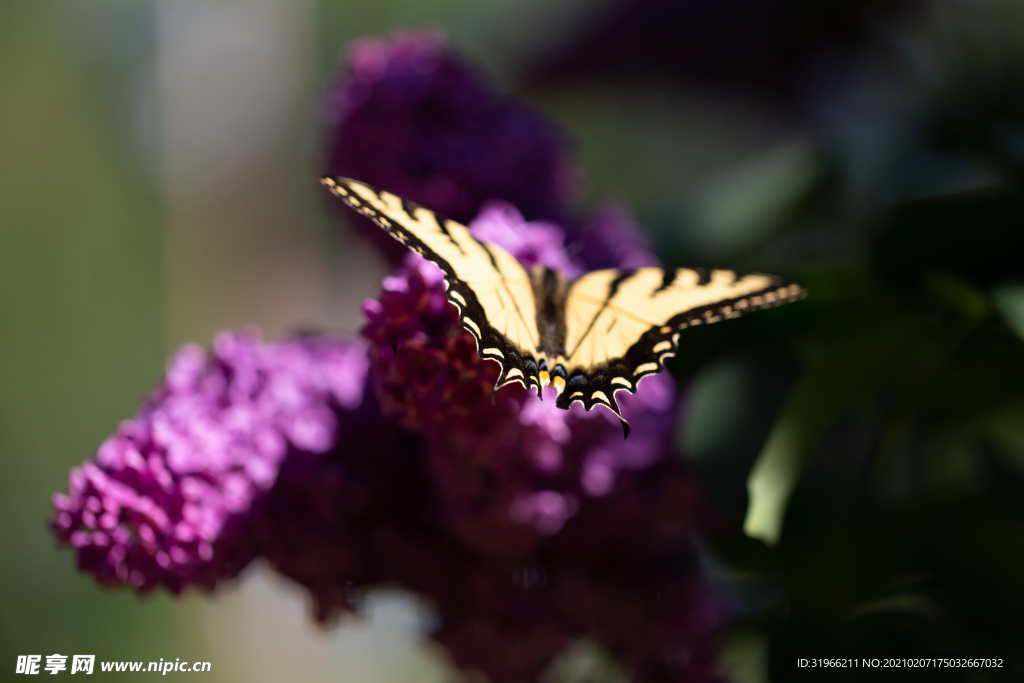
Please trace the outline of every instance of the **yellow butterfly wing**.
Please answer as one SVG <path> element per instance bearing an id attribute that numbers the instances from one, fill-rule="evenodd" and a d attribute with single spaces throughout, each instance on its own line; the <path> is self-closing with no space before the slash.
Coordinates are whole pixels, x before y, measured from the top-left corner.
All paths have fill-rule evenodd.
<path id="1" fill-rule="evenodd" d="M 400 242 L 441 268 L 445 277 L 447 299 L 458 308 L 460 324 L 476 338 L 478 352 L 481 358 L 497 360 L 503 368 L 497 387 L 516 382 L 539 390 L 537 359 L 540 345 L 534 296 L 529 274 L 511 254 L 495 244 L 485 244 L 473 237 L 468 228 L 409 201 L 361 182 L 341 177 L 325 177 L 320 181 L 351 208 L 371 219 Z"/>
<path id="2" fill-rule="evenodd" d="M 620 414 L 613 394 L 622 389 L 635 394 L 639 379 L 661 370 L 664 358 L 675 355 L 678 348 L 679 331 L 687 327 L 737 317 L 748 311 L 789 302 L 804 296 L 806 291 L 777 277 L 757 273 L 743 274 L 728 270 L 682 269 L 668 270 L 649 267 L 629 271 L 603 270 L 587 273 L 570 284 L 565 301 L 566 330 L 565 363 L 567 374 L 565 387 L 558 397 L 558 407 L 567 408 L 573 403 L 582 402 L 589 411 L 594 405 L 603 405 Z"/>
<path id="3" fill-rule="evenodd" d="M 541 292 L 545 300 L 537 303 L 531 277 L 515 258 L 499 246 L 478 241 L 466 227 L 401 198 L 358 181 L 340 177 L 325 177 L 321 181 L 350 207 L 377 223 L 396 239 L 440 267 L 444 273 L 447 299 L 458 308 L 460 324 L 475 336 L 479 356 L 498 361 L 503 369 L 497 387 L 516 381 L 540 391 L 539 358 L 548 360 L 548 373 L 564 370 L 556 385 L 559 390 L 556 406 L 565 409 L 580 401 L 588 411 L 596 405 L 604 405 L 622 417 L 614 395 L 619 390 L 635 393 L 641 378 L 661 371 L 663 360 L 677 352 L 680 331 L 687 327 L 739 316 L 748 311 L 782 304 L 806 296 L 805 289 L 775 276 L 726 270 L 641 268 L 633 270 L 603 270 L 587 273 L 569 284 L 564 295 Z M 542 340 L 538 328 L 538 308 L 548 309 L 563 311 L 564 351 L 555 358 L 546 357 L 541 350 L 562 346 L 560 338 Z M 544 328 L 559 327 L 559 321 L 548 320 Z"/>

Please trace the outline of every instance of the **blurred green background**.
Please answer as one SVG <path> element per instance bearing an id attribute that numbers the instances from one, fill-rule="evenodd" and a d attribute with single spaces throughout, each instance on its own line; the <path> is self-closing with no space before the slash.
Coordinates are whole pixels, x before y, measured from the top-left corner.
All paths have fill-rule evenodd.
<path id="1" fill-rule="evenodd" d="M 384 268 L 367 249 L 336 229 L 316 180 L 322 134 L 318 104 L 346 40 L 397 26 L 441 25 L 454 46 L 504 91 L 524 98 L 570 132 L 584 173 L 580 206 L 614 198 L 629 206 L 669 264 L 754 268 L 789 275 L 811 289 L 810 299 L 774 313 L 687 332 L 684 351 L 670 367 L 688 391 L 679 454 L 691 462 L 723 519 L 708 552 L 713 572 L 736 597 L 740 616 L 722 638 L 722 672 L 737 683 L 820 679 L 792 667 L 797 656 L 981 656 L 1007 659 L 1002 671 L 930 671 L 923 680 L 1024 680 L 1024 423 L 1024 9 L 1009 1 L 907 3 L 898 11 L 854 13 L 857 35 L 807 52 L 785 97 L 765 96 L 713 71 L 696 80 L 542 68 L 612 3 L 595 0 L 413 0 L 364 2 L 333 0 L 8 0 L 0 5 L 0 535 L 0 678 L 12 677 L 17 654 L 96 654 L 99 659 L 202 659 L 214 662 L 210 680 L 450 681 L 444 654 L 419 643 L 426 609 L 396 590 L 374 595 L 365 618 L 322 633 L 307 623 L 301 593 L 257 566 L 217 597 L 191 595 L 182 600 L 104 591 L 74 572 L 71 552 L 56 549 L 46 527 L 50 496 L 159 380 L 167 353 L 186 340 L 207 343 L 217 329 L 257 323 L 269 339 L 296 328 L 359 329 L 358 302 L 376 293 Z M 794 25 L 817 10 L 796 0 L 776 3 Z M 909 672 L 848 673 L 843 680 L 908 680 Z"/>

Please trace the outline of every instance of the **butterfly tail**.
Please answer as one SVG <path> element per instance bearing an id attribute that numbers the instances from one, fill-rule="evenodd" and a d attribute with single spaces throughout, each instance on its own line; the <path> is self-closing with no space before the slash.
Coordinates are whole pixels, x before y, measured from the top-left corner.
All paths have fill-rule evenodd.
<path id="1" fill-rule="evenodd" d="M 630 427 L 628 422 L 622 415 L 619 407 L 613 393 L 608 404 L 604 404 L 619 418 L 623 429 L 624 439 L 628 439 L 630 432 Z"/>
<path id="2" fill-rule="evenodd" d="M 599 406 L 604 406 L 612 411 L 620 421 L 623 429 L 624 439 L 628 439 L 630 432 L 630 427 L 628 421 L 622 416 L 621 411 L 613 394 L 609 399 L 609 403 L 599 402 L 594 405 Z"/>

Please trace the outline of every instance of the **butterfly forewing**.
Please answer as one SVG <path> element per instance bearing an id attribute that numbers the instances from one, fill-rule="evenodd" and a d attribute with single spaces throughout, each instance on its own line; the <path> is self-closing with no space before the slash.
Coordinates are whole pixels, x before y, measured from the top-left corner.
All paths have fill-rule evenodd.
<path id="1" fill-rule="evenodd" d="M 644 376 L 660 371 L 665 357 L 674 355 L 678 347 L 678 331 L 690 325 L 707 323 L 738 316 L 749 310 L 779 304 L 803 296 L 803 290 L 776 277 L 762 274 L 739 274 L 730 270 L 717 270 L 641 268 L 631 271 L 604 270 L 587 273 L 571 284 L 566 299 L 566 356 L 569 379 L 558 403 L 564 408 L 574 402 L 583 402 L 588 409 L 597 404 L 607 405 L 618 412 L 613 396 L 618 389 L 635 392 L 638 381 Z"/>
<path id="2" fill-rule="evenodd" d="M 498 361 L 503 367 L 499 383 L 519 382 L 527 386 L 539 386 L 536 367 L 539 343 L 535 303 L 529 275 L 514 257 L 497 245 L 482 243 L 472 236 L 468 228 L 395 195 L 347 178 L 334 177 L 321 180 L 331 191 L 353 209 L 371 219 L 402 243 L 437 265 L 444 271 L 448 298 L 459 310 L 461 323 L 477 340 L 478 353 L 483 357 Z"/>

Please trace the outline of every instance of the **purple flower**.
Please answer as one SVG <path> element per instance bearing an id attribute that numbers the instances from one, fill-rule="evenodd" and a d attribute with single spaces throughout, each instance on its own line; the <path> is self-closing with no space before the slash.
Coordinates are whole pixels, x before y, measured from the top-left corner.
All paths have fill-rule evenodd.
<path id="1" fill-rule="evenodd" d="M 398 535 L 414 538 L 416 543 L 445 544 L 444 537 L 432 523 L 433 486 L 424 466 L 422 440 L 382 416 L 370 390 L 356 409 L 338 411 L 340 437 L 330 452 L 314 457 L 302 452 L 291 453 L 283 462 L 274 486 L 253 510 L 250 520 L 255 545 L 274 569 L 309 590 L 318 622 L 330 622 L 340 614 L 356 610 L 356 589 L 399 579 L 380 561 L 378 547 Z"/>
<path id="2" fill-rule="evenodd" d="M 557 537 L 553 537 L 542 558 L 550 572 L 550 599 L 564 628 L 575 635 L 599 634 L 600 643 L 631 671 L 631 680 L 646 683 L 666 681 L 709 682 L 719 680 L 713 672 L 714 652 L 710 636 L 723 621 L 729 608 L 723 597 L 710 590 L 701 572 L 693 532 L 704 525 L 705 506 L 693 479 L 677 461 L 665 459 L 645 469 L 623 474 L 613 493 L 590 501 Z"/>
<path id="3" fill-rule="evenodd" d="M 565 233 L 558 225 L 544 221 L 527 222 L 514 205 L 498 200 L 490 200 L 484 204 L 479 214 L 468 225 L 474 236 L 481 241 L 497 244 L 514 256 L 528 269 L 538 264 L 561 271 L 568 278 L 574 278 L 582 274 L 579 268 L 571 262 L 564 248 Z"/>
<path id="4" fill-rule="evenodd" d="M 578 257 L 586 266 L 587 271 L 608 268 L 621 268 L 625 269 L 660 265 L 660 261 L 651 249 L 650 242 L 637 224 L 628 209 L 615 203 L 606 203 L 593 214 L 581 233 L 579 239 L 580 252 Z"/>
<path id="5" fill-rule="evenodd" d="M 245 519 L 255 501 L 274 485 L 281 462 L 291 450 L 319 454 L 333 447 L 338 434 L 336 411 L 360 404 L 367 363 L 361 345 L 329 337 L 293 339 L 274 344 L 261 344 L 253 330 L 218 334 L 210 358 L 197 346 L 185 346 L 171 359 L 165 381 L 141 407 L 135 419 L 122 423 L 115 434 L 102 444 L 94 459 L 71 471 L 69 495 L 55 494 L 53 527 L 59 538 L 76 548 L 80 570 L 91 572 L 104 584 L 129 584 L 143 591 L 162 584 L 175 593 L 191 584 L 212 586 L 217 580 L 235 575 L 255 553 L 245 535 Z"/>
<path id="6" fill-rule="evenodd" d="M 517 393 L 522 403 L 508 399 L 508 413 L 491 421 L 486 429 L 468 430 L 455 428 L 440 430 L 428 440 L 428 462 L 438 497 L 438 508 L 451 534 L 476 551 L 492 557 L 523 558 L 529 556 L 546 537 L 559 531 L 578 508 L 578 497 L 571 473 L 563 459 L 563 446 L 544 424 L 526 423 L 520 418 L 525 406 L 541 402 L 526 390 Z"/>
<path id="7" fill-rule="evenodd" d="M 166 380 L 134 418 L 102 446 L 95 460 L 72 472 L 71 496 L 55 496 L 54 528 L 77 549 L 79 566 L 107 584 L 128 584 L 145 591 L 161 584 L 176 593 L 192 583 L 212 587 L 258 557 L 308 590 L 321 623 L 357 608 L 359 591 L 392 583 L 413 589 L 436 605 L 442 623 L 431 638 L 446 647 L 459 667 L 484 671 L 496 683 L 534 680 L 571 641 L 595 636 L 641 680 L 712 680 L 709 633 L 722 619 L 723 606 L 702 580 L 691 537 L 703 508 L 692 481 L 670 455 L 676 408 L 675 385 L 667 374 L 646 379 L 636 396 L 622 396 L 622 409 L 635 428 L 625 442 L 617 419 L 606 411 L 558 410 L 550 388 L 544 401 L 522 388 L 503 389 L 490 399 L 498 368 L 480 359 L 445 298 L 439 270 L 413 256 L 396 275 L 386 279 L 380 301 L 366 303 L 368 348 L 328 337 L 309 337 L 262 345 L 251 332 L 221 334 L 211 356 L 187 346 L 171 361 Z M 475 233 L 501 245 L 525 262 L 540 262 L 573 272 L 556 225 L 525 221 L 509 207 L 490 205 L 472 225 Z"/>
<path id="8" fill-rule="evenodd" d="M 445 299 L 442 273 L 435 265 L 411 254 L 398 274 L 384 279 L 380 300 L 366 300 L 362 309 L 368 321 L 361 334 L 371 342 L 369 354 L 373 377 L 383 412 L 405 428 L 428 433 L 454 425 L 467 430 L 486 430 L 502 415 L 516 411 L 512 405 L 525 391 L 498 392 L 493 404 L 490 399 L 500 371 L 497 363 L 479 358 L 473 337 L 459 325 L 456 309 Z"/>
<path id="9" fill-rule="evenodd" d="M 371 374 L 385 414 L 428 437 L 427 457 L 450 531 L 475 549 L 495 557 L 525 558 L 548 536 L 559 532 L 578 511 L 584 497 L 605 495 L 612 490 L 620 472 L 645 468 L 670 455 L 675 424 L 675 385 L 668 375 L 645 379 L 637 396 L 622 396 L 625 416 L 635 423 L 635 435 L 624 443 L 618 419 L 603 409 L 586 412 L 579 404 L 564 412 L 554 406 L 554 391 L 548 389 L 545 402 L 518 384 L 492 392 L 499 373 L 498 363 L 479 359 L 473 337 L 459 326 L 456 309 L 446 301 L 442 273 L 435 265 L 411 255 L 396 275 L 385 279 L 380 299 L 363 304 L 367 322 L 362 334 L 370 341 Z M 571 278 L 580 272 L 565 253 L 562 229 L 544 221 L 528 222 L 511 206 L 492 202 L 469 224 L 475 236 L 502 246 L 526 266 L 539 263 L 565 271 Z M 631 221 L 611 222 L 605 233 L 616 233 L 628 256 L 639 259 Z"/>
<path id="10" fill-rule="evenodd" d="M 672 452 L 677 412 L 677 390 L 671 375 L 663 373 L 642 379 L 636 394 L 619 393 L 619 401 L 623 415 L 632 425 L 631 437 L 625 440 L 612 437 L 616 429 L 622 430 L 617 420 L 605 411 L 601 411 L 602 425 L 590 426 L 591 432 L 597 426 L 601 436 L 592 439 L 594 443 L 587 451 L 581 463 L 580 481 L 583 491 L 590 496 L 599 497 L 608 494 L 615 485 L 619 473 L 647 469 Z"/>
<path id="11" fill-rule="evenodd" d="M 585 502 L 560 533 L 545 537 L 525 559 L 482 555 L 455 544 L 434 542 L 428 547 L 405 536 L 380 547 L 392 578 L 426 596 L 439 609 L 440 627 L 431 637 L 444 646 L 459 667 L 484 671 L 494 683 L 537 680 L 539 675 L 566 646 L 578 638 L 595 638 L 641 681 L 715 681 L 710 635 L 725 616 L 726 603 L 706 587 L 690 534 L 702 524 L 703 504 L 693 482 L 679 463 L 667 459 L 648 469 L 624 475 L 626 481 L 608 496 Z"/>
<path id="12" fill-rule="evenodd" d="M 512 203 L 529 219 L 564 219 L 563 203 L 574 173 L 567 159 L 565 138 L 551 123 L 514 101 L 497 96 L 475 72 L 446 51 L 442 34 L 427 30 L 395 33 L 386 39 L 363 39 L 352 44 L 348 60 L 349 74 L 328 92 L 325 115 L 333 129 L 325 167 L 328 174 L 348 176 L 373 184 L 465 224 L 473 218 L 487 199 L 501 199 Z M 359 218 L 361 229 L 397 264 L 406 251 L 366 219 Z"/>
<path id="13" fill-rule="evenodd" d="M 674 460 L 663 460 L 650 468 L 623 473 L 621 485 L 604 497 L 586 500 L 560 533 L 540 537 L 526 556 L 514 557 L 486 553 L 464 538 L 437 506 L 438 472 L 424 462 L 419 444 L 408 435 L 388 427 L 369 405 L 356 411 L 343 413 L 363 428 L 321 457 L 288 457 L 274 486 L 258 509 L 259 547 L 277 570 L 311 590 L 319 620 L 325 621 L 355 607 L 359 592 L 374 586 L 398 584 L 415 591 L 436 606 L 441 625 L 430 637 L 445 647 L 459 667 L 484 671 L 494 683 L 534 680 L 571 641 L 595 636 L 642 681 L 713 681 L 710 633 L 722 620 L 727 605 L 706 587 L 690 535 L 702 524 L 703 504 L 692 480 Z"/>
<path id="14" fill-rule="evenodd" d="M 495 683 L 534 680 L 574 639 L 595 637 L 641 681 L 712 681 L 709 633 L 722 620 L 723 606 L 703 581 L 692 536 L 705 510 L 691 478 L 672 456 L 677 409 L 676 385 L 667 373 L 645 379 L 636 395 L 618 395 L 633 435 L 624 442 L 619 421 L 607 410 L 557 409 L 550 388 L 543 400 L 519 385 L 493 392 L 500 366 L 479 357 L 473 337 L 458 324 L 456 309 L 447 302 L 440 270 L 368 223 L 364 226 L 402 266 L 383 282 L 380 298 L 364 303 L 366 345 L 324 336 L 293 338 L 265 345 L 248 331 L 218 335 L 211 354 L 189 345 L 173 357 L 163 384 L 87 463 L 71 472 L 70 495 L 55 495 L 53 526 L 59 538 L 76 549 L 79 566 L 105 584 L 127 584 L 143 592 L 161 585 L 176 593 L 190 585 L 215 586 L 258 556 L 309 591 L 321 623 L 357 607 L 359 591 L 394 583 L 416 591 L 436 606 L 442 622 L 433 636 L 462 668 L 482 670 Z M 566 220 L 562 203 L 571 169 L 565 159 L 565 140 L 553 126 L 521 106 L 495 96 L 476 75 L 447 52 L 440 34 L 421 31 L 354 43 L 349 56 L 350 74 L 332 90 L 326 109 L 334 135 L 327 162 L 329 172 L 363 179 L 466 223 L 476 237 L 502 246 L 528 268 L 540 263 L 574 277 L 589 269 L 656 264 L 648 244 L 628 213 L 612 206 L 599 210 L 582 233 Z"/>

